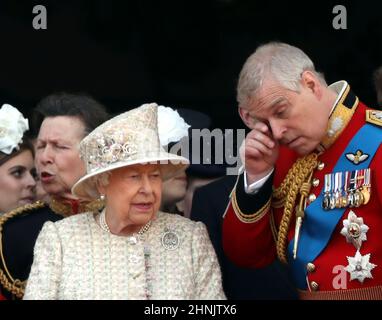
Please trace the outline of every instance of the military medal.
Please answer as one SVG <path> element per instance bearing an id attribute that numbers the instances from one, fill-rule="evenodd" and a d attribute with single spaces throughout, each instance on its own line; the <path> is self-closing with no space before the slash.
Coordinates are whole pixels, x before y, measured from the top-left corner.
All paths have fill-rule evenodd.
<path id="1" fill-rule="evenodd" d="M 342 193 L 341 202 L 341 206 L 342 208 L 346 208 L 348 205 L 348 192 L 347 194 L 349 179 L 349 173 L 347 170 L 344 174 L 343 195 Z"/>
<path id="2" fill-rule="evenodd" d="M 331 185 L 330 196 L 330 206 L 329 204 L 330 209 L 334 209 L 336 208 L 336 204 L 335 191 L 336 185 L 335 174 L 330 174 Z"/>
<path id="3" fill-rule="evenodd" d="M 362 194 L 364 199 L 364 203 L 365 205 L 369 202 L 370 198 L 371 185 L 370 182 L 370 174 L 371 176 L 370 168 L 366 168 L 368 169 L 364 169 L 364 177 L 363 184 L 360 191 L 361 191 Z"/>
<path id="4" fill-rule="evenodd" d="M 355 171 L 352 171 L 350 174 L 348 196 L 348 206 L 351 208 L 355 207 L 355 187 L 356 183 L 355 176 Z"/>
<path id="5" fill-rule="evenodd" d="M 322 206 L 324 210 L 329 210 L 330 204 L 330 196 L 329 194 L 331 186 L 330 187 L 331 181 L 331 179 L 330 174 L 326 174 L 324 178 L 324 184 L 325 182 L 324 191 L 324 195 L 322 203 Z"/>
<path id="6" fill-rule="evenodd" d="M 371 255 L 369 254 L 362 256 L 358 250 L 357 249 L 356 255 L 353 257 L 347 257 L 348 263 L 349 263 L 345 268 L 346 271 L 349 272 L 351 277 L 350 280 L 355 280 L 356 278 L 359 282 L 363 283 L 366 278 L 373 278 L 371 272 L 371 270 L 378 266 L 374 264 L 369 262 L 370 258 Z"/>
<path id="7" fill-rule="evenodd" d="M 338 208 L 344 208 L 351 207 L 349 208 L 359 207 L 369 202 L 371 185 L 370 180 L 371 173 L 369 167 L 368 169 L 340 172 L 326 174 L 324 178 L 324 188 L 322 206 L 324 210 L 332 210 Z"/>
<path id="8" fill-rule="evenodd" d="M 355 180 L 356 182 L 355 201 L 355 206 L 357 207 L 361 206 L 364 202 L 364 198 L 362 193 L 360 189 L 361 189 L 362 182 L 364 177 L 362 174 L 362 170 L 356 170 Z"/>
<path id="9" fill-rule="evenodd" d="M 339 173 L 335 173 L 335 207 L 337 208 L 341 208 L 342 206 L 342 172 L 337 172 Z"/>
<path id="10" fill-rule="evenodd" d="M 343 219 L 343 227 L 341 231 L 341 235 L 345 236 L 347 242 L 353 244 L 357 250 L 361 250 L 362 242 L 367 240 L 366 234 L 370 228 L 364 223 L 363 218 L 357 216 L 354 211 L 350 210 L 347 219 Z"/>

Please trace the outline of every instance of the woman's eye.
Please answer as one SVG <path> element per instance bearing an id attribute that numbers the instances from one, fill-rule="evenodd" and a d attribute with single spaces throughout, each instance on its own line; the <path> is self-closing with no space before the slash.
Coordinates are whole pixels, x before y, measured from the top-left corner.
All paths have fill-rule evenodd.
<path id="1" fill-rule="evenodd" d="M 23 174 L 23 170 L 21 169 L 17 170 L 14 171 L 10 173 L 12 174 L 12 175 L 17 178 L 21 178 Z"/>

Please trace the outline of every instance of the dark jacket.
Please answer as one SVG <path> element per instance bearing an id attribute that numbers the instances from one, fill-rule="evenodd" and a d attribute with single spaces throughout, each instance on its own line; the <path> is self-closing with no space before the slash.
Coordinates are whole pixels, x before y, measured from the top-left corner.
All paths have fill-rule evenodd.
<path id="1" fill-rule="evenodd" d="M 224 213 L 229 201 L 229 195 L 233 188 L 237 178 L 236 176 L 227 176 L 205 186 L 198 188 L 195 192 L 193 198 L 191 214 L 191 219 L 204 222 L 206 225 L 213 245 L 217 254 L 221 267 L 223 279 L 223 286 L 228 299 L 297 299 L 297 294 L 290 280 L 288 271 L 281 263 L 277 261 L 265 268 L 259 269 L 250 269 L 238 267 L 229 260 L 224 253 L 222 245 L 222 226 Z"/>
<path id="2" fill-rule="evenodd" d="M 29 204 L 11 211 L 0 217 L 0 227 L 1 245 L 0 252 L 1 256 L 0 263 L 0 292 L 6 299 L 18 299 L 22 298 L 23 288 L 28 277 L 33 260 L 33 255 L 34 245 L 38 235 L 44 223 L 48 221 L 58 221 L 64 217 L 55 213 L 45 204 L 41 202 L 37 202 L 34 204 Z"/>

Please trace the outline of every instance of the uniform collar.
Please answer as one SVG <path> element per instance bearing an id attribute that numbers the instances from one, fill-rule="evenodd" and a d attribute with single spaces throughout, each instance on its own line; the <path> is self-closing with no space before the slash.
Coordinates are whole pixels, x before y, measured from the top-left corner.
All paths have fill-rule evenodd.
<path id="1" fill-rule="evenodd" d="M 342 132 L 346 127 L 350 121 L 357 107 L 359 102 L 358 98 L 351 92 L 349 84 L 345 81 L 339 81 L 334 83 L 329 86 L 330 89 L 337 93 L 337 98 L 332 108 L 329 118 L 327 131 L 325 136 L 317 148 L 320 153 L 328 149 L 337 139 Z"/>
<path id="2" fill-rule="evenodd" d="M 89 211 L 94 212 L 101 210 L 104 206 L 104 202 L 102 200 L 98 199 L 88 202 L 90 201 L 83 202 L 83 201 L 71 199 L 55 198 L 52 197 L 51 201 L 49 202 L 49 206 L 52 211 L 65 217 L 80 213 L 89 212 Z"/>

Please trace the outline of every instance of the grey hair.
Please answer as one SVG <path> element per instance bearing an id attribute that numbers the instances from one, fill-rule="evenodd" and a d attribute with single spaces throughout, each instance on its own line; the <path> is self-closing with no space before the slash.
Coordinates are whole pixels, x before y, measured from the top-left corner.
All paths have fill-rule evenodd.
<path id="1" fill-rule="evenodd" d="M 303 51 L 296 47 L 280 42 L 272 42 L 259 46 L 256 50 L 246 61 L 240 73 L 237 88 L 237 100 L 240 107 L 245 107 L 254 96 L 259 88 L 263 85 L 265 79 L 271 79 L 275 80 L 287 89 L 294 91 L 299 92 L 301 76 L 304 71 L 310 71 L 316 75 L 321 83 L 326 84 L 323 74 L 316 71 L 312 61 Z"/>
<path id="2" fill-rule="evenodd" d="M 111 176 L 111 172 L 109 171 L 107 171 L 99 174 L 92 178 L 93 179 L 93 183 L 97 186 L 101 186 L 106 187 L 109 183 L 109 177 Z"/>
<path id="3" fill-rule="evenodd" d="M 90 179 L 87 190 L 88 195 L 93 198 L 98 198 L 100 195 L 97 186 L 101 186 L 106 187 L 109 183 L 109 178 L 111 174 L 111 172 L 110 171 L 102 173 L 90 178 Z"/>

